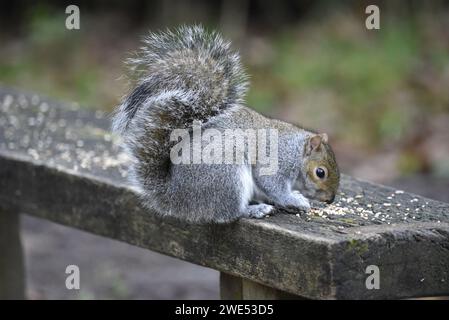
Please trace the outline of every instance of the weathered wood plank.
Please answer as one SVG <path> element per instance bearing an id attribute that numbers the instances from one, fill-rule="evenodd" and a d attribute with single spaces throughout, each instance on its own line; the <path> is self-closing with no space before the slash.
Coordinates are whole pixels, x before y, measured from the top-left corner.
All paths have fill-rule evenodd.
<path id="1" fill-rule="evenodd" d="M 23 254 L 20 236 L 20 217 L 18 213 L 0 210 L 0 300 L 11 299 L 25 299 L 25 278 Z"/>
<path id="2" fill-rule="evenodd" d="M 394 189 L 361 181 L 345 176 L 342 180 L 342 192 L 336 200 L 342 209 L 334 206 L 319 216 L 309 215 L 299 217 L 281 210 L 271 217 L 261 220 L 244 219 L 229 225 L 189 225 L 175 219 L 162 219 L 139 207 L 136 193 L 126 182 L 128 159 L 120 150 L 117 138 L 109 134 L 109 121 L 104 115 L 91 113 L 76 106 L 64 105 L 23 93 L 0 89 L 0 208 L 6 210 L 14 207 L 19 211 L 146 248 L 228 273 L 290 293 L 309 298 L 400 298 L 449 294 L 449 205 L 407 193 L 396 193 Z M 379 290 L 368 290 L 365 285 L 366 267 L 372 264 L 380 267 L 381 285 Z"/>

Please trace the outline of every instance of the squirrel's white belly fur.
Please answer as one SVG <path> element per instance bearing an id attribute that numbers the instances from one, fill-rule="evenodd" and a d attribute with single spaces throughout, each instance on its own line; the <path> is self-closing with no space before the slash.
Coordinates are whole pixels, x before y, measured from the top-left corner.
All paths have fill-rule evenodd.
<path id="1" fill-rule="evenodd" d="M 254 194 L 255 184 L 252 176 L 252 172 L 250 167 L 246 166 L 241 166 L 240 170 L 240 177 L 242 186 L 243 186 L 241 195 L 240 210 L 244 211 L 247 206 L 252 199 Z"/>

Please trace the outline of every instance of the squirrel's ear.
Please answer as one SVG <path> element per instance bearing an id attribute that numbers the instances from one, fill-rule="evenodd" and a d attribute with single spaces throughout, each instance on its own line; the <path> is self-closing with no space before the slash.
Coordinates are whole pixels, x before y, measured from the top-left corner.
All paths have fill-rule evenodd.
<path id="1" fill-rule="evenodd" d="M 326 143 L 328 143 L 328 135 L 325 133 L 320 134 L 321 137 L 323 142 Z"/>
<path id="2" fill-rule="evenodd" d="M 306 149 L 307 155 L 309 155 L 314 151 L 320 150 L 319 149 L 320 147 L 323 140 L 324 140 L 322 135 L 318 134 L 317 134 L 310 136 L 308 141 Z M 327 140 L 327 136 L 326 134 L 326 138 Z"/>

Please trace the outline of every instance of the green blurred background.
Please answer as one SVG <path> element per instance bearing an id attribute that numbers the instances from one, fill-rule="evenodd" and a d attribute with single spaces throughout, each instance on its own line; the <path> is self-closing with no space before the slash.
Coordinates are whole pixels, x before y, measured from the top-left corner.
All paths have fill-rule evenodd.
<path id="1" fill-rule="evenodd" d="M 200 23 L 208 28 L 221 31 L 241 53 L 252 83 L 247 100 L 250 106 L 263 113 L 328 133 L 343 172 L 362 178 L 396 186 L 437 199 L 449 201 L 449 1 L 345 1 L 305 0 L 271 1 L 266 0 L 196 1 L 165 0 L 151 1 L 20 1 L 0 1 L 0 84 L 36 92 L 58 99 L 74 101 L 87 108 L 112 111 L 129 88 L 123 75 L 127 72 L 123 62 L 139 47 L 140 38 L 148 32 L 183 24 Z M 28 281 L 28 296 L 33 299 L 50 298 L 149 298 L 218 298 L 218 274 L 213 271 L 32 218 L 24 217 L 23 235 L 26 253 Z M 64 267 L 69 264 L 78 264 L 83 272 L 83 291 L 70 293 L 64 286 Z M 68 31 L 65 27 L 65 7 L 70 4 L 78 4 L 81 12 L 81 30 Z M 380 9 L 380 30 L 367 30 L 365 26 L 365 7 L 376 3 Z"/>
<path id="2" fill-rule="evenodd" d="M 78 1 L 81 13 L 81 30 L 71 32 L 65 28 L 65 7 L 69 4 L 62 1 L 36 1 L 32 5 L 25 1 L 1 4 L 0 59 L 0 84 L 23 88 L 61 99 L 75 101 L 89 108 L 111 111 L 128 88 L 122 76 L 126 71 L 123 62 L 139 45 L 139 38 L 152 30 L 188 23 L 201 23 L 211 29 L 217 29 L 234 41 L 253 80 L 247 103 L 261 112 L 326 132 L 330 135 L 344 171 L 372 180 L 383 181 L 403 175 L 421 173 L 449 176 L 448 118 L 449 108 L 449 4 L 444 1 L 397 1 L 393 2 L 335 1 L 190 1 L 160 0 L 156 1 Z M 365 6 L 376 3 L 381 11 L 381 30 L 367 30 L 365 26 Z"/>

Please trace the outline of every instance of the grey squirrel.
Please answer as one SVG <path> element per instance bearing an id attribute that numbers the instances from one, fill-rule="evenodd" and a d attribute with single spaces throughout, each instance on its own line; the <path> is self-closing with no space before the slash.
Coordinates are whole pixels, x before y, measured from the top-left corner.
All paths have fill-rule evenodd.
<path id="1" fill-rule="evenodd" d="M 242 68 L 239 55 L 230 48 L 230 44 L 215 32 L 209 32 L 200 26 L 184 26 L 174 30 L 151 34 L 145 38 L 144 45 L 136 58 L 130 60 L 134 73 L 138 79 L 135 87 L 116 110 L 113 120 L 113 130 L 122 136 L 125 148 L 132 160 L 130 171 L 131 181 L 139 190 L 142 203 L 159 214 L 173 216 L 195 223 L 226 223 L 242 218 L 261 218 L 272 212 L 275 207 L 296 208 L 305 211 L 311 209 L 308 198 L 330 203 L 334 200 L 339 184 L 339 170 L 326 134 L 317 134 L 282 121 L 267 118 L 245 106 L 244 99 L 248 84 L 247 76 Z M 176 142 L 169 137 L 176 128 L 190 130 L 195 122 L 201 123 L 201 130 L 213 129 L 221 133 L 230 129 L 273 129 L 278 133 L 276 151 L 279 170 L 272 174 L 260 175 L 260 164 L 250 161 L 250 152 L 245 152 L 245 161 L 231 164 L 201 163 L 172 163 L 171 152 Z M 187 142 L 186 148 L 194 148 Z"/>

